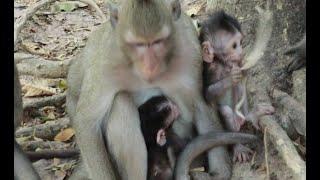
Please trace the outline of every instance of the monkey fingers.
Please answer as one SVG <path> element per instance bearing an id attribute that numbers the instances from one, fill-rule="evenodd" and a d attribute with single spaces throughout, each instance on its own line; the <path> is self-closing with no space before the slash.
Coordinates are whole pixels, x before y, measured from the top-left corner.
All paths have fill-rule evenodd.
<path id="1" fill-rule="evenodd" d="M 239 83 L 241 80 L 243 76 L 242 73 L 241 69 L 237 66 L 233 66 L 233 67 L 231 71 L 232 82 L 235 84 Z"/>
<path id="2" fill-rule="evenodd" d="M 270 115 L 274 113 L 275 111 L 274 107 L 271 105 L 267 103 L 261 103 L 263 104 L 259 104 L 255 107 L 256 113 L 258 117 L 259 118 L 264 115 Z"/>
<path id="3" fill-rule="evenodd" d="M 233 162 L 238 162 L 242 163 L 247 162 L 250 160 L 251 156 L 253 153 L 253 151 L 249 148 L 241 144 L 237 144 L 233 146 Z"/>

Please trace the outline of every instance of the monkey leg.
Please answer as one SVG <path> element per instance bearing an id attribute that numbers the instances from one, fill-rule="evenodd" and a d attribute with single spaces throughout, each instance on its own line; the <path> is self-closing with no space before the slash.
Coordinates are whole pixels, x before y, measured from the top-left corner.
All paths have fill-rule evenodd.
<path id="1" fill-rule="evenodd" d="M 68 74 L 67 81 L 69 85 L 66 98 L 66 106 L 68 114 L 72 120 L 75 115 L 77 104 L 79 97 L 82 82 L 84 73 L 78 73 L 83 71 L 82 69 L 81 59 L 77 59 L 76 61 L 72 61 L 72 63 L 69 69 Z"/>
<path id="2" fill-rule="evenodd" d="M 235 132 L 239 132 L 241 127 L 245 122 L 245 119 L 242 118 L 236 115 L 235 114 L 231 108 L 230 106 L 224 105 L 220 105 L 219 108 L 219 110 L 223 117 L 226 125 L 227 129 L 232 131 Z"/>
<path id="3" fill-rule="evenodd" d="M 138 111 L 130 96 L 124 93 L 120 93 L 116 96 L 106 127 L 107 127 L 106 131 L 107 143 L 110 154 L 111 153 L 121 177 L 121 179 L 126 180 L 130 179 L 139 180 L 146 180 L 147 176 L 147 151 L 143 136 L 140 127 L 140 121 Z"/>
<path id="4" fill-rule="evenodd" d="M 110 180 L 116 179 L 115 171 L 110 160 L 110 156 L 106 148 L 101 126 L 102 126 L 101 122 L 104 117 L 104 114 L 106 114 L 105 106 L 96 100 L 96 98 L 91 97 L 89 98 L 80 98 L 78 103 L 80 107 L 77 110 L 77 112 L 72 122 L 74 127 L 76 131 L 76 140 L 79 147 L 81 153 L 81 157 L 86 168 L 90 179 L 99 180 L 111 179 Z M 84 106 L 85 102 L 89 104 L 88 106 Z M 83 95 L 88 95 L 87 93 Z"/>
<path id="5" fill-rule="evenodd" d="M 216 147 L 208 151 L 208 158 L 209 172 L 213 177 L 215 179 L 230 179 L 232 174 L 232 170 L 231 161 L 228 153 L 226 147 L 222 146 L 218 147 Z M 216 110 L 212 108 L 210 108 L 206 105 L 200 102 L 196 107 L 195 114 L 195 123 L 197 130 L 199 134 L 204 134 L 211 131 L 222 131 L 222 127 L 219 121 L 219 119 Z"/>
<path id="6" fill-rule="evenodd" d="M 14 143 L 14 179 L 17 180 L 40 180 L 40 178 L 36 172 L 28 158 L 25 156 L 23 152 L 15 140 Z"/>
<path id="7" fill-rule="evenodd" d="M 82 160 L 78 163 L 78 164 L 73 171 L 71 176 L 67 179 L 70 180 L 92 180 L 89 178 L 89 174 L 87 172 L 87 167 L 86 169 L 85 165 Z"/>
<path id="8" fill-rule="evenodd" d="M 226 123 L 227 129 L 233 132 L 239 132 L 241 127 L 245 122 L 245 119 L 243 119 L 239 117 L 234 118 L 234 114 L 232 109 L 229 106 L 225 105 L 224 106 L 220 106 L 219 109 Z M 232 146 L 233 154 L 233 161 L 236 162 L 245 162 L 249 161 L 250 157 L 253 152 L 251 149 L 241 144 L 236 144 Z"/>

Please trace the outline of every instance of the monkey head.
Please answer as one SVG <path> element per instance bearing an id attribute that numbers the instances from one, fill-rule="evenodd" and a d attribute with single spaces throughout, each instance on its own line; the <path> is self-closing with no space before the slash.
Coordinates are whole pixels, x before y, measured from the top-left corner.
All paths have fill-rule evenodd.
<path id="1" fill-rule="evenodd" d="M 115 10 L 111 14 L 114 18 L 111 17 L 111 23 L 117 30 L 117 37 L 119 45 L 123 53 L 128 59 L 130 64 L 132 64 L 134 73 L 135 73 L 144 80 L 151 81 L 167 70 L 167 66 L 174 51 L 175 42 L 174 40 L 175 36 L 174 21 L 178 19 L 181 13 L 179 1 L 177 0 L 172 0 L 171 4 L 161 0 L 131 0 L 124 3 L 119 12 L 119 16 Z"/>
<path id="2" fill-rule="evenodd" d="M 222 11 L 212 14 L 209 19 L 202 23 L 202 26 L 200 32 L 200 36 L 199 38 L 201 43 L 202 49 L 203 60 L 208 63 L 211 63 L 217 61 L 231 67 L 235 65 L 241 66 L 243 55 L 242 43 L 243 35 L 239 22 L 233 17 L 228 15 Z"/>

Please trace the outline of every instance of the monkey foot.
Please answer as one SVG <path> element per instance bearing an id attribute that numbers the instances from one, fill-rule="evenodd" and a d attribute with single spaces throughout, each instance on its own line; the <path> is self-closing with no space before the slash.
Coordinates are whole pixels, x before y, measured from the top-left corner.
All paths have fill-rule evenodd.
<path id="1" fill-rule="evenodd" d="M 260 117 L 261 117 L 265 115 L 272 115 L 275 111 L 274 107 L 272 105 L 265 103 L 260 104 L 256 105 L 253 112 L 254 116 L 253 117 L 251 120 L 255 128 L 260 129 L 259 122 Z"/>
<path id="2" fill-rule="evenodd" d="M 233 151 L 233 162 L 238 162 L 242 163 L 247 162 L 250 160 L 251 156 L 253 153 L 253 151 L 249 148 L 241 144 L 236 144 L 235 146 L 234 144 Z"/>
<path id="3" fill-rule="evenodd" d="M 232 124 L 234 124 L 234 128 L 232 128 L 236 131 L 240 131 L 240 130 L 242 126 L 245 122 L 245 119 L 238 116 L 237 115 L 234 119 L 234 123 Z"/>

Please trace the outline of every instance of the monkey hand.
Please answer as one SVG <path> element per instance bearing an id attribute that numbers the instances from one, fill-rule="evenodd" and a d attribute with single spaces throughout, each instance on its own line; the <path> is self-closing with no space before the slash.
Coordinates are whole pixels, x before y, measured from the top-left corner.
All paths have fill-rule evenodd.
<path id="1" fill-rule="evenodd" d="M 271 105 L 266 103 L 262 103 L 255 106 L 252 112 L 251 112 L 246 116 L 246 120 L 251 121 L 254 127 L 259 130 L 260 128 L 261 130 L 259 122 L 261 117 L 265 115 L 272 115 L 275 111 L 274 107 Z"/>
<path id="2" fill-rule="evenodd" d="M 233 66 L 231 70 L 231 76 L 233 85 L 238 84 L 241 80 L 243 77 L 242 71 L 240 67 L 238 66 Z"/>
<path id="3" fill-rule="evenodd" d="M 293 55 L 293 57 L 291 61 L 287 67 L 287 69 L 286 71 L 290 73 L 291 72 L 295 70 L 297 70 L 304 66 L 306 62 L 306 38 L 305 36 L 302 40 L 295 45 L 287 49 L 284 54 L 287 55 Z"/>

